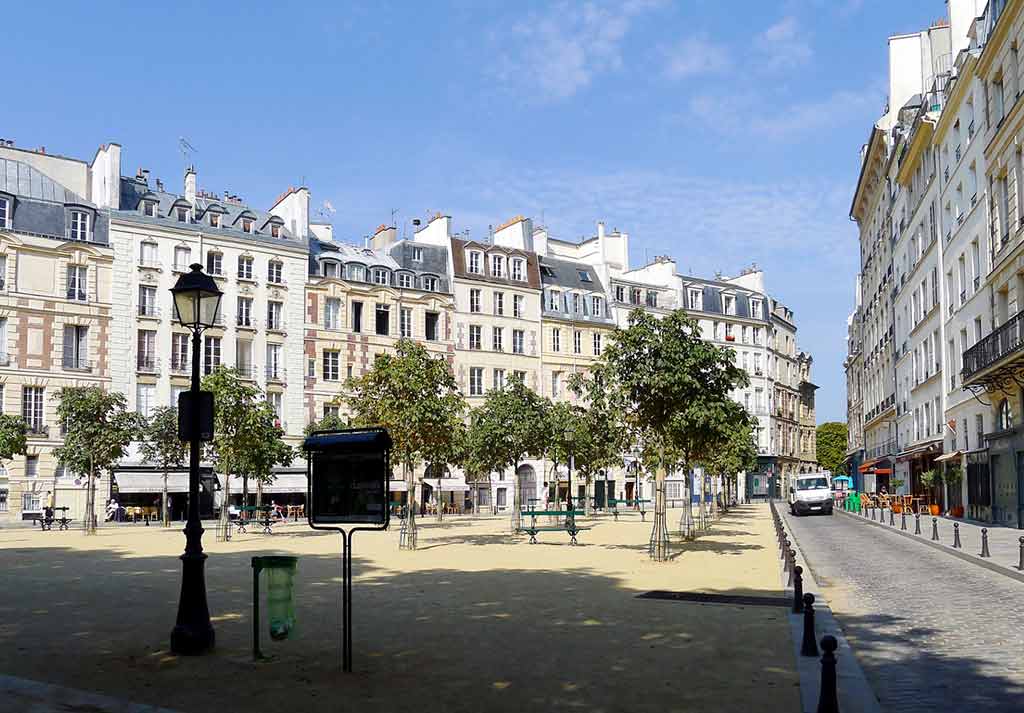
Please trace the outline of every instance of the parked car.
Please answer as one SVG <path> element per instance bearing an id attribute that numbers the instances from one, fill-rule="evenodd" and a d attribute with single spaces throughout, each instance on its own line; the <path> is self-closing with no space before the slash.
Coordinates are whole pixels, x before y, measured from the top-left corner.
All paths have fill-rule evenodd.
<path id="1" fill-rule="evenodd" d="M 790 487 L 788 496 L 791 514 L 796 515 L 818 513 L 831 515 L 833 510 L 833 499 L 828 474 L 824 473 L 799 474 Z"/>

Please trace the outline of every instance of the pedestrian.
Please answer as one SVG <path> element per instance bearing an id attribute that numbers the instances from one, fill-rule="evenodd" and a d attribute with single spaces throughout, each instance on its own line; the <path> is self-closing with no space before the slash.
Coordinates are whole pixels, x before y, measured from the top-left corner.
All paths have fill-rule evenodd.
<path id="1" fill-rule="evenodd" d="M 48 490 L 45 495 L 44 518 L 48 521 L 52 521 L 55 507 L 55 499 L 53 493 Z"/>
<path id="2" fill-rule="evenodd" d="M 164 518 L 165 522 L 169 523 L 171 519 L 173 511 L 172 504 L 172 496 L 168 494 L 166 502 L 166 509 L 164 514 Z"/>

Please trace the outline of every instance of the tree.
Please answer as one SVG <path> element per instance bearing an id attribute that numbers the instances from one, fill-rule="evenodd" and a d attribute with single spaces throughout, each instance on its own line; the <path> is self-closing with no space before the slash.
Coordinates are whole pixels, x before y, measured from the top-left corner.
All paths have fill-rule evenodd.
<path id="1" fill-rule="evenodd" d="M 727 405 L 732 391 L 748 384 L 747 373 L 735 366 L 735 353 L 702 340 L 699 324 L 678 309 L 661 320 L 636 309 L 630 316 L 628 327 L 614 330 L 609 343 L 592 372 L 615 393 L 615 401 L 624 405 L 624 416 L 648 453 L 656 452 L 656 486 L 654 519 L 651 540 L 651 557 L 660 561 L 668 557 L 668 532 L 666 522 L 665 481 L 669 465 L 679 461 L 687 474 L 693 463 L 698 462 L 723 440 L 731 411 Z"/>
<path id="2" fill-rule="evenodd" d="M 0 461 L 12 460 L 15 455 L 25 454 L 27 447 L 27 425 L 23 418 L 7 414 L 0 414 Z"/>
<path id="3" fill-rule="evenodd" d="M 467 471 L 476 474 L 484 474 L 511 469 L 513 474 L 513 504 L 511 521 L 512 531 L 519 531 L 521 515 L 521 496 L 518 471 L 521 461 L 532 455 L 538 455 L 543 446 L 547 421 L 545 400 L 525 385 L 521 377 L 513 375 L 502 388 L 487 391 L 484 402 L 470 413 L 467 441 Z"/>
<path id="4" fill-rule="evenodd" d="M 163 474 L 162 518 L 165 527 L 169 525 L 168 498 L 168 471 L 172 468 L 182 468 L 188 455 L 189 443 L 178 438 L 178 413 L 175 407 L 158 407 L 144 426 L 140 451 L 143 458 L 159 467 Z"/>
<path id="5" fill-rule="evenodd" d="M 621 405 L 614 400 L 614 393 L 607 389 L 600 373 L 595 375 L 578 373 L 570 378 L 569 389 L 579 397 L 584 405 L 577 410 L 578 420 L 575 426 L 572 447 L 573 462 L 579 474 L 583 477 L 587 487 L 585 507 L 589 514 L 591 504 L 591 489 L 598 475 L 621 463 L 621 455 L 629 446 L 622 418 L 623 411 Z"/>
<path id="6" fill-rule="evenodd" d="M 756 420 L 749 416 L 740 405 L 736 403 L 733 417 L 728 429 L 723 443 L 706 455 L 702 463 L 706 473 L 721 478 L 725 488 L 723 504 L 727 509 L 732 493 L 731 486 L 735 484 L 735 476 L 742 471 L 751 472 L 757 467 L 757 447 L 754 430 L 757 424 Z"/>
<path id="7" fill-rule="evenodd" d="M 251 439 L 255 431 L 249 427 L 248 422 L 253 416 L 253 408 L 261 397 L 261 391 L 257 386 L 242 380 L 236 370 L 219 365 L 202 379 L 202 389 L 212 391 L 214 399 L 214 438 L 210 445 L 210 451 L 216 466 L 224 476 L 218 532 L 218 538 L 226 539 L 228 528 L 228 509 L 230 501 L 231 474 L 242 464 L 247 452 L 256 446 Z M 247 473 L 243 473 L 243 496 L 247 498 Z"/>
<path id="8" fill-rule="evenodd" d="M 58 400 L 57 415 L 60 422 L 65 425 L 64 443 L 53 452 L 56 458 L 74 472 L 87 474 L 86 512 L 83 525 L 86 534 L 95 534 L 96 526 L 95 503 L 96 480 L 100 472 L 110 470 L 124 456 L 127 446 L 142 436 L 144 420 L 138 413 L 127 411 L 124 394 L 109 392 L 98 386 L 84 387 L 64 387 L 54 396 Z"/>
<path id="9" fill-rule="evenodd" d="M 847 425 L 842 422 L 827 422 L 818 426 L 816 430 L 816 445 L 817 459 L 821 468 L 829 471 L 834 475 L 847 473 L 845 463 L 847 446 L 848 432 Z"/>
<path id="10" fill-rule="evenodd" d="M 308 436 L 315 432 L 321 431 L 345 429 L 350 427 L 349 420 L 340 415 L 334 414 L 327 414 L 321 420 L 312 422 L 305 427 L 303 435 Z"/>
<path id="11" fill-rule="evenodd" d="M 412 550 L 416 548 L 415 493 L 414 466 L 424 459 L 440 474 L 454 452 L 465 408 L 465 402 L 448 362 L 442 357 L 432 357 L 424 346 L 408 339 L 401 339 L 396 346 L 396 353 L 378 355 L 370 371 L 348 383 L 352 393 L 347 399 L 355 424 L 365 426 L 380 426 L 387 429 L 392 440 L 394 460 L 404 467 L 408 492 L 408 510 L 406 546 Z"/>
<path id="12" fill-rule="evenodd" d="M 255 480 L 258 487 L 257 506 L 262 505 L 262 487 L 272 484 L 276 477 L 273 473 L 274 467 L 290 465 L 294 457 L 294 449 L 283 441 L 284 432 L 278 424 L 278 417 L 269 401 L 258 397 L 248 408 L 247 417 L 241 424 L 240 440 L 249 446 L 235 459 L 235 472 L 243 477 L 243 485 L 247 498 L 247 486 L 249 479 Z"/>

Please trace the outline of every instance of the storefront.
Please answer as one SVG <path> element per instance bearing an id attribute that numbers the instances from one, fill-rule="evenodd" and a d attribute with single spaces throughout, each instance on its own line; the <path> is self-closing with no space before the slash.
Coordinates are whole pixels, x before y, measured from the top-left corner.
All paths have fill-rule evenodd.
<path id="1" fill-rule="evenodd" d="M 421 485 L 421 503 L 435 513 L 439 503 L 445 512 L 464 512 L 466 508 L 467 493 L 471 490 L 462 477 L 445 477 L 440 479 L 434 478 L 423 478 Z"/>
<path id="2" fill-rule="evenodd" d="M 110 492 L 110 499 L 114 500 L 121 511 L 117 517 L 122 520 L 137 508 L 141 508 L 148 517 L 159 517 L 162 509 L 162 498 L 164 490 L 164 474 L 148 467 L 118 469 L 114 471 Z M 174 470 L 167 473 L 168 511 L 171 520 L 184 520 L 187 510 L 189 475 L 187 470 Z M 214 504 L 215 494 L 220 486 L 209 467 L 200 469 L 200 518 L 214 518 Z M 107 503 L 97 501 L 97 514 L 105 513 Z"/>
<path id="3" fill-rule="evenodd" d="M 884 488 L 885 492 L 893 492 L 891 485 L 893 470 L 893 464 L 890 458 L 886 457 L 869 460 L 863 463 L 857 469 L 860 476 L 861 492 L 872 493 L 881 492 Z"/>
<path id="4" fill-rule="evenodd" d="M 272 482 L 261 484 L 253 479 L 249 479 L 248 485 L 249 501 L 248 505 L 254 505 L 258 502 L 265 506 L 272 504 L 282 506 L 305 504 L 307 491 L 307 476 L 304 469 L 289 468 L 274 471 L 274 476 Z M 236 506 L 242 505 L 243 484 L 243 478 L 234 474 L 231 479 L 230 495 L 231 503 Z M 219 475 L 220 481 L 223 485 L 223 475 Z"/>
<path id="5" fill-rule="evenodd" d="M 989 449 L 985 448 L 966 452 L 967 518 L 988 522 L 992 522 L 992 490 L 991 473 L 989 465 Z"/>
<path id="6" fill-rule="evenodd" d="M 1024 496 L 1021 492 L 1024 487 L 1024 435 L 1019 428 L 1011 428 L 994 433 L 986 434 L 988 446 L 991 489 L 991 522 L 1012 527 L 1024 527 Z"/>
<path id="7" fill-rule="evenodd" d="M 946 509 L 946 500 L 940 478 L 931 486 L 925 484 L 922 480 L 922 473 L 934 470 L 941 472 L 943 468 L 943 463 L 936 460 L 942 455 L 943 441 L 937 440 L 930 443 L 916 446 L 902 453 L 897 457 L 897 461 L 906 467 L 906 475 L 904 488 L 908 494 L 926 496 L 928 504 L 937 504 L 943 513 Z"/>

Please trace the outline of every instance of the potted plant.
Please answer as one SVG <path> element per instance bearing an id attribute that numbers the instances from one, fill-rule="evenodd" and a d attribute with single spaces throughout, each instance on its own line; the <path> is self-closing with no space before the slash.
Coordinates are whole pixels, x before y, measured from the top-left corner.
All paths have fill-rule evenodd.
<path id="1" fill-rule="evenodd" d="M 950 490 L 958 490 L 963 478 L 963 471 L 961 465 L 955 465 L 948 468 L 945 474 L 944 479 Z M 950 516 L 957 518 L 962 518 L 964 514 L 964 509 L 963 504 L 950 507 Z"/>
<path id="2" fill-rule="evenodd" d="M 890 479 L 890 485 L 894 494 L 895 494 L 902 488 L 906 481 L 899 479 Z M 898 514 L 903 511 L 903 504 L 899 499 L 893 501 L 892 509 L 894 513 Z"/>
<path id="3" fill-rule="evenodd" d="M 937 484 L 941 482 L 941 475 L 936 469 L 932 468 L 921 473 L 919 477 L 922 486 L 930 493 Z M 941 510 L 937 504 L 933 503 L 929 505 L 929 509 L 932 516 L 938 516 Z"/>

